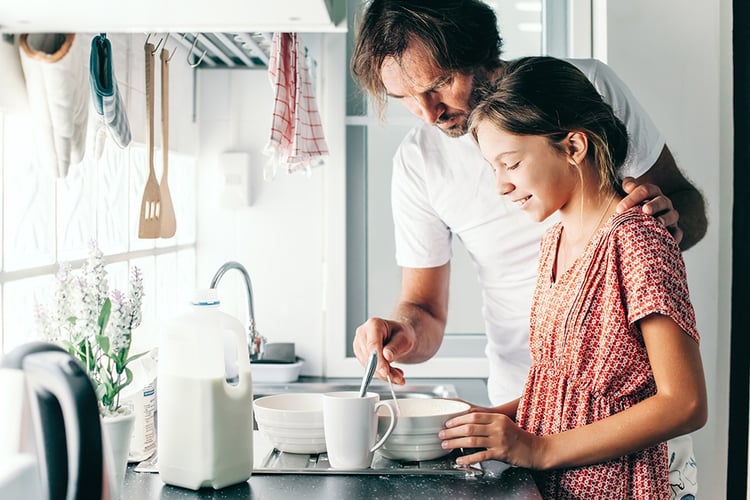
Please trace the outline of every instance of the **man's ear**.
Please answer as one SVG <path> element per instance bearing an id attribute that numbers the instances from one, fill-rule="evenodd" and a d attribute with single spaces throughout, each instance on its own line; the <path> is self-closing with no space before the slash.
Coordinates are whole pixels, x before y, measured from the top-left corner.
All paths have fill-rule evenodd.
<path id="1" fill-rule="evenodd" d="M 588 146 L 588 137 L 583 131 L 573 131 L 569 132 L 564 142 L 569 160 L 576 165 L 580 165 L 586 157 Z"/>

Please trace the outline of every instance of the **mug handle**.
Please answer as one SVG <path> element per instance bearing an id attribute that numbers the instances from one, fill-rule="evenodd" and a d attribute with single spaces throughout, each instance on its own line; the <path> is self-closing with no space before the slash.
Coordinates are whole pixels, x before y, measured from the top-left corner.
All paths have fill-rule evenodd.
<path id="1" fill-rule="evenodd" d="M 382 447 L 385 442 L 394 430 L 397 420 L 394 408 L 386 401 L 381 401 L 375 404 L 374 411 L 377 414 L 378 409 L 382 406 L 385 406 L 388 410 L 390 418 L 390 423 L 387 430 L 378 442 L 369 450 L 371 453 Z"/>

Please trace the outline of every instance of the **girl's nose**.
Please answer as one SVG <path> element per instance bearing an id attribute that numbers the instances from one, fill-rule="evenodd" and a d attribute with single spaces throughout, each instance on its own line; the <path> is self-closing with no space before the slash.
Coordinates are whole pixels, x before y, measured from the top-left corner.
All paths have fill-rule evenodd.
<path id="1" fill-rule="evenodd" d="M 514 190 L 514 186 L 511 182 L 507 181 L 501 172 L 502 169 L 497 169 L 495 174 L 496 178 L 496 185 L 497 191 L 499 195 L 504 196 L 508 195 Z"/>

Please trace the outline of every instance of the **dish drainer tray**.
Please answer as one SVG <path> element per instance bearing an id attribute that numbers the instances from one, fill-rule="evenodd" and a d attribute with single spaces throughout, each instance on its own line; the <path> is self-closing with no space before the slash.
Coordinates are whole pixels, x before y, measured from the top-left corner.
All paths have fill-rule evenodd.
<path id="1" fill-rule="evenodd" d="M 367 469 L 339 469 L 331 467 L 326 453 L 314 454 L 298 454 L 286 453 L 274 448 L 255 463 L 253 474 L 319 474 L 342 475 L 444 475 L 477 477 L 483 475 L 483 470 L 480 464 L 465 466 L 456 464 L 455 458 L 467 453 L 457 449 L 449 455 L 433 460 L 402 462 L 388 459 L 376 452 L 371 467 Z"/>

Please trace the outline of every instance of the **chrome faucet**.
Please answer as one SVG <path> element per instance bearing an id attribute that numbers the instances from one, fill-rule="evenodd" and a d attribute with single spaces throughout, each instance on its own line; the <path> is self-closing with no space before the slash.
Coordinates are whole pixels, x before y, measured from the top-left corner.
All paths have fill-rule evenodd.
<path id="1" fill-rule="evenodd" d="M 237 269 L 243 276 L 246 288 L 248 303 L 248 345 L 251 360 L 262 359 L 265 349 L 266 339 L 257 331 L 254 313 L 252 287 L 250 278 L 248 273 L 244 266 L 235 261 L 229 261 L 222 265 L 211 280 L 210 288 L 214 289 L 223 275 L 230 269 Z"/>

